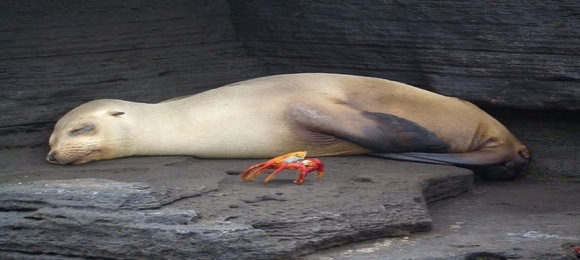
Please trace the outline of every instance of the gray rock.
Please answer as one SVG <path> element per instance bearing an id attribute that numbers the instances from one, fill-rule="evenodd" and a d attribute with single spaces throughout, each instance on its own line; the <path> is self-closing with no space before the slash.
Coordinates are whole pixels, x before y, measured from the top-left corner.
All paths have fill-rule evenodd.
<path id="1" fill-rule="evenodd" d="M 271 246 L 263 231 L 255 229 L 249 226 L 217 221 L 198 222 L 199 217 L 194 210 L 159 209 L 160 205 L 150 188 L 145 183 L 128 183 L 97 179 L 74 179 L 43 182 L 4 185 L 0 188 L 2 201 L 0 205 L 2 218 L 0 222 L 0 233 L 4 234 L 0 239 L 0 256 L 6 252 L 8 256 L 16 252 L 20 254 L 55 254 L 74 257 L 123 258 L 167 258 L 174 259 L 195 257 L 200 259 L 227 258 L 237 257 L 248 258 L 252 257 L 261 258 L 254 252 L 267 253 Z"/>
<path id="2" fill-rule="evenodd" d="M 71 109 L 87 101 L 103 98 L 113 98 L 144 102 L 157 102 L 178 96 L 192 94 L 229 83 L 262 75 L 261 62 L 246 56 L 242 44 L 236 41 L 234 30 L 229 18 L 230 10 L 226 1 L 197 1 L 177 0 L 170 3 L 133 1 L 123 2 L 108 0 L 89 3 L 62 1 L 47 4 L 40 1 L 28 0 L 21 2 L 4 2 L 0 11 L 0 42 L 0 144 L 0 148 L 45 145 L 55 121 Z"/>
<path id="3" fill-rule="evenodd" d="M 318 71 L 368 75 L 397 80 L 441 93 L 488 105 L 519 108 L 580 110 L 580 54 L 578 50 L 580 39 L 577 29 L 580 25 L 578 17 L 579 1 L 528 2 L 464 1 L 459 2 L 447 1 L 294 1 L 274 2 L 263 0 L 230 1 L 233 21 L 238 37 L 245 42 L 249 53 L 264 59 L 272 70 L 277 73 Z"/>
<path id="4" fill-rule="evenodd" d="M 574 250 L 580 243 L 580 207 L 576 199 L 580 191 L 579 183 L 551 182 L 541 182 L 529 180 L 519 180 L 511 182 L 476 183 L 473 192 L 465 194 L 457 198 L 450 199 L 436 203 L 429 208 L 435 227 L 429 232 L 415 234 L 405 237 L 383 238 L 320 251 L 302 258 L 306 260 L 321 260 L 325 259 L 344 260 L 394 260 L 405 259 L 428 260 L 505 259 L 529 259 L 540 260 L 549 259 L 570 260 L 577 259 Z"/>
<path id="5" fill-rule="evenodd" d="M 14 211 L 2 214 L 0 232 L 4 234 L 0 240 L 0 257 L 5 252 L 17 252 L 29 254 L 57 254 L 62 256 L 134 259 L 144 258 L 153 259 L 183 259 L 187 258 L 206 259 L 230 259 L 238 256 L 247 259 L 252 257 L 261 258 L 260 254 L 269 252 L 271 245 L 263 232 L 248 226 L 231 223 L 192 223 L 190 219 L 195 219 L 195 213 L 190 211 L 159 211 L 155 212 L 123 211 L 103 211 L 92 209 L 81 209 L 61 207 L 62 208 L 43 208 L 34 213 Z"/>
<path id="6" fill-rule="evenodd" d="M 113 210 L 122 209 L 130 209 L 135 210 L 160 208 L 161 205 L 151 190 L 146 184 L 140 183 L 128 183 L 99 179 L 77 179 L 75 180 L 59 180 L 48 182 L 42 181 L 23 184 L 6 186 L 0 189 L 0 210 L 34 210 L 46 207 L 94 208 L 99 209 Z"/>
<path id="7" fill-rule="evenodd" d="M 243 182 L 238 176 L 226 173 L 254 164 L 256 160 L 220 160 L 218 166 L 215 160 L 194 160 L 183 157 L 148 157 L 121 159 L 75 167 L 59 167 L 37 160 L 23 167 L 25 171 L 46 169 L 41 175 L 44 181 L 26 182 L 30 176 L 21 173 L 2 176 L 0 187 L 0 241 L 0 258 L 29 258 L 33 256 L 89 257 L 134 259 L 139 258 L 190 259 L 280 259 L 294 258 L 321 249 L 379 237 L 399 236 L 432 229 L 432 221 L 427 210 L 426 204 L 471 190 L 472 175 L 469 171 L 453 167 L 396 162 L 366 157 L 338 158 L 325 158 L 327 175 L 320 183 L 310 178 L 302 185 L 292 184 L 297 174 L 294 170 L 282 173 L 267 185 Z M 20 164 L 20 159 L 14 159 L 12 164 L 3 165 L 9 172 Z M 116 180 L 98 179 L 94 177 L 105 177 Z M 83 179 L 84 174 L 96 175 Z"/>

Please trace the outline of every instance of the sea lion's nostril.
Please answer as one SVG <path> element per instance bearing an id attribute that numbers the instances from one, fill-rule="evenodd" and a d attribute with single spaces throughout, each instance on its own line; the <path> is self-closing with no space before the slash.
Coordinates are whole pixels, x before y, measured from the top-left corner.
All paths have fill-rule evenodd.
<path id="1" fill-rule="evenodd" d="M 46 159 L 47 159 L 48 162 L 57 162 L 56 158 L 55 157 L 53 152 L 49 152 Z"/>

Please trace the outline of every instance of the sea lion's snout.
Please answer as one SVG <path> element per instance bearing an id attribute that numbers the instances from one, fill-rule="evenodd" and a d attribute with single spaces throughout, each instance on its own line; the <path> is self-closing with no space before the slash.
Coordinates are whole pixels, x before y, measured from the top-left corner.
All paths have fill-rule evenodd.
<path id="1" fill-rule="evenodd" d="M 63 164 L 62 162 L 58 160 L 56 153 L 57 152 L 51 151 L 47 154 L 46 159 L 46 161 L 53 164 Z"/>
<path id="2" fill-rule="evenodd" d="M 51 152 L 50 151 L 47 155 L 46 160 L 51 163 L 58 163 L 58 162 L 55 157 L 53 153 Z"/>

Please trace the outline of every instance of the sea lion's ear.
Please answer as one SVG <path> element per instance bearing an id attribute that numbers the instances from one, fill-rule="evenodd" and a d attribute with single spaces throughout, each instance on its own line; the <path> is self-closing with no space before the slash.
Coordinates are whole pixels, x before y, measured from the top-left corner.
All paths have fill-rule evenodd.
<path id="1" fill-rule="evenodd" d="M 116 117 L 116 116 L 120 116 L 125 114 L 125 112 L 119 111 L 109 111 L 109 114 Z"/>

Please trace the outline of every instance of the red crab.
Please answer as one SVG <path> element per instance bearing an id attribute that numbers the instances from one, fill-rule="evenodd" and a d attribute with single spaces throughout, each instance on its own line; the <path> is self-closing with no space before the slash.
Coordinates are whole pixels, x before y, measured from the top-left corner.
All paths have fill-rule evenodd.
<path id="1" fill-rule="evenodd" d="M 259 164 L 254 165 L 245 170 L 241 177 L 245 181 L 252 182 L 254 177 L 268 169 L 277 169 L 265 179 L 263 183 L 266 184 L 275 177 L 275 175 L 285 169 L 299 170 L 299 177 L 293 182 L 297 184 L 302 184 L 308 173 L 316 170 L 319 181 L 324 176 L 324 165 L 320 159 L 316 158 L 305 158 L 307 153 L 306 151 L 299 151 L 280 156 Z"/>

